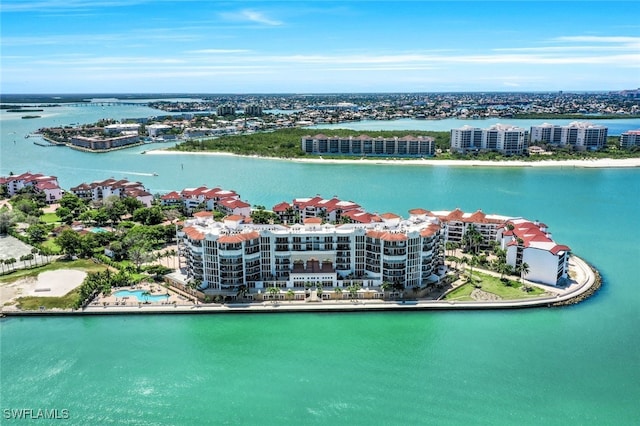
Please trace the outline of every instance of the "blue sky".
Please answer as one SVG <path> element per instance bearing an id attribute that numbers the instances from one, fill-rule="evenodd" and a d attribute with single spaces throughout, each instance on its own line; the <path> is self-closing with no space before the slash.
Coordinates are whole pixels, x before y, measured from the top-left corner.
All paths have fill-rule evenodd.
<path id="1" fill-rule="evenodd" d="M 620 90 L 640 87 L 640 1 L 500 1 L 496 2 L 432 1 L 315 1 L 81 0 L 1 0 L 1 72 L 0 90 L 4 93 L 276 93 L 492 91 L 551 91 Z"/>

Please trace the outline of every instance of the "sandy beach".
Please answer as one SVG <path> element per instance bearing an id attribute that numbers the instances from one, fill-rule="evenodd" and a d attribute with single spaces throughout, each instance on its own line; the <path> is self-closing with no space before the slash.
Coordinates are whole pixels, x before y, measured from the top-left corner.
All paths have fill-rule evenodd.
<path id="1" fill-rule="evenodd" d="M 23 278 L 12 283 L 0 286 L 0 304 L 4 304 L 18 297 L 26 296 L 57 297 L 63 296 L 81 284 L 86 276 L 86 272 L 68 269 L 70 270 L 60 269 L 62 270 L 46 271 L 41 273 L 36 277 Z"/>
<path id="2" fill-rule="evenodd" d="M 287 161 L 303 163 L 328 164 L 396 165 L 429 166 L 472 167 L 555 167 L 578 168 L 629 168 L 640 167 L 640 158 L 616 159 L 593 159 L 571 160 L 549 160 L 531 161 L 513 160 L 497 161 L 475 160 L 448 160 L 426 159 L 405 159 L 401 160 L 380 158 L 370 159 L 325 159 L 320 157 L 316 158 L 298 158 L 290 159 L 271 157 L 245 156 L 230 153 L 218 152 L 195 152 L 171 151 L 164 149 L 148 150 L 144 155 L 195 155 L 228 156 L 259 158 L 271 160 Z"/>

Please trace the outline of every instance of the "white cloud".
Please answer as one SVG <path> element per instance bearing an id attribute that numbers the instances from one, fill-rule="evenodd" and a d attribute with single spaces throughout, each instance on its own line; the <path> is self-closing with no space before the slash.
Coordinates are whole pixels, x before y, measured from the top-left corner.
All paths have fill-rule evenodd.
<path id="1" fill-rule="evenodd" d="M 238 22 L 245 22 L 256 23 L 269 26 L 282 26 L 284 22 L 272 19 L 267 16 L 262 12 L 250 9 L 245 9 L 237 12 L 224 12 L 220 14 L 223 19 Z"/>

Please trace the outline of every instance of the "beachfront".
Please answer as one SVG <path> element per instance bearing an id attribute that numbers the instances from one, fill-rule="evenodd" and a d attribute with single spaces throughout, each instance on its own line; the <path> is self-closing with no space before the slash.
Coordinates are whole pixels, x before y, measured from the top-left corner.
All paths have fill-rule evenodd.
<path id="1" fill-rule="evenodd" d="M 314 164 L 352 164 L 369 165 L 373 164 L 396 165 L 427 166 L 479 167 L 542 167 L 587 168 L 629 168 L 640 167 L 640 158 L 610 159 L 553 160 L 526 161 L 518 160 L 491 161 L 483 160 L 449 160 L 427 159 L 406 159 L 366 158 L 325 159 L 321 157 L 315 158 L 296 158 L 288 159 L 272 157 L 259 157 L 264 159 Z M 181 155 L 255 157 L 222 152 L 195 152 L 173 151 L 164 148 L 145 151 L 145 155 Z"/>

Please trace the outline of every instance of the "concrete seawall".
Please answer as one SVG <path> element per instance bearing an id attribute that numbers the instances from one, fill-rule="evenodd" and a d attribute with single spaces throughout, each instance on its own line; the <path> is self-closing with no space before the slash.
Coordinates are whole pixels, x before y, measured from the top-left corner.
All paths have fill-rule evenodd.
<path id="1" fill-rule="evenodd" d="M 52 316 L 103 315 L 213 314 L 246 313 L 283 313 L 316 312 L 362 312 L 405 311 L 474 310 L 518 309 L 561 306 L 578 303 L 595 293 L 601 284 L 599 274 L 582 259 L 572 256 L 578 282 L 564 293 L 553 296 L 540 297 L 523 300 L 477 301 L 441 301 L 425 300 L 385 301 L 373 299 L 352 301 L 290 302 L 275 302 L 223 304 L 177 305 L 146 305 L 119 307 L 90 306 L 80 310 L 53 310 L 35 311 L 5 310 L 1 313 L 6 316 Z"/>

